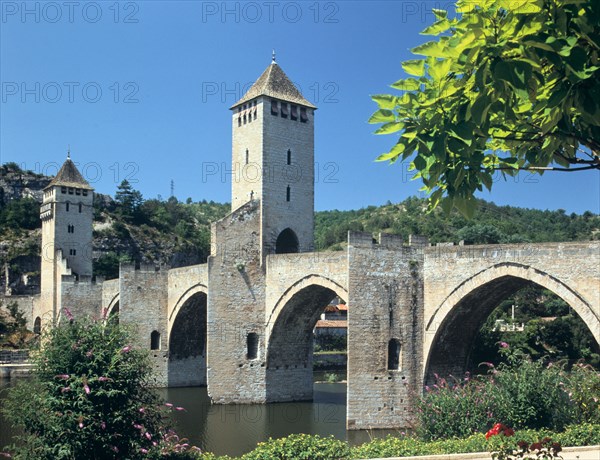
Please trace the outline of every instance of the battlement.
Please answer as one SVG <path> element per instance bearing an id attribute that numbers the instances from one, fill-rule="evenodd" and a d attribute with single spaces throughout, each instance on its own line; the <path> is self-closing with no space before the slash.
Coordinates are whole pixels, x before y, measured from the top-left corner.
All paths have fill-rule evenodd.
<path id="1" fill-rule="evenodd" d="M 374 238 L 372 234 L 364 232 L 356 232 L 350 231 L 348 234 L 348 244 L 355 247 L 380 248 L 393 249 L 400 250 L 404 249 L 404 241 L 401 235 L 397 235 L 388 233 L 380 233 Z"/>
<path id="2" fill-rule="evenodd" d="M 101 285 L 105 282 L 105 278 L 100 276 L 81 275 L 71 274 L 63 274 L 61 277 L 61 282 L 67 284 L 81 284 L 81 285 L 85 284 L 96 285 L 96 284 Z"/>
<path id="3" fill-rule="evenodd" d="M 168 266 L 164 265 L 147 264 L 143 264 L 122 263 L 120 266 L 120 275 L 128 273 L 132 273 L 136 272 L 143 273 L 151 273 L 160 272 L 164 270 L 169 270 Z"/>

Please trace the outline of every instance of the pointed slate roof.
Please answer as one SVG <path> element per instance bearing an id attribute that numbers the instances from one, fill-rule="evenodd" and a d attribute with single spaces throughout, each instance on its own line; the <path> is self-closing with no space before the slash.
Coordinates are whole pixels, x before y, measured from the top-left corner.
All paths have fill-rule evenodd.
<path id="1" fill-rule="evenodd" d="M 232 109 L 259 96 L 268 96 L 277 99 L 298 104 L 307 107 L 316 109 L 316 107 L 303 97 L 299 90 L 294 85 L 276 62 L 272 62 L 240 100 L 230 107 Z"/>
<path id="2" fill-rule="evenodd" d="M 46 188 L 49 188 L 53 186 L 63 186 L 83 189 L 94 190 L 83 177 L 76 167 L 69 156 L 57 174 L 48 185 Z"/>

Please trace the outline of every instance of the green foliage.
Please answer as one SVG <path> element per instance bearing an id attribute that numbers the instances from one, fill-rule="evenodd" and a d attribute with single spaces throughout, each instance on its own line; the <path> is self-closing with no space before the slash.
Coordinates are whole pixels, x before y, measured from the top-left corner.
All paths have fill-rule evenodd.
<path id="1" fill-rule="evenodd" d="M 4 311 L 0 311 L 0 347 L 15 348 L 22 348 L 28 345 L 28 340 L 30 336 L 29 332 L 26 327 L 26 319 L 20 310 L 16 302 L 10 302 L 6 304 L 6 314 Z"/>
<path id="2" fill-rule="evenodd" d="M 119 267 L 121 263 L 128 263 L 132 261 L 128 256 L 122 255 L 120 256 L 114 252 L 110 252 L 101 256 L 93 261 L 93 271 L 94 275 L 103 277 L 108 280 L 111 279 L 118 278 L 119 274 Z"/>
<path id="3" fill-rule="evenodd" d="M 117 192 L 115 194 L 115 201 L 118 205 L 117 211 L 124 219 L 133 221 L 140 216 L 138 216 L 138 212 L 143 202 L 142 194 L 138 191 L 133 189 L 131 185 L 127 180 L 123 180 L 117 188 Z"/>
<path id="4" fill-rule="evenodd" d="M 33 377 L 10 390 L 3 412 L 9 421 L 23 429 L 26 434 L 18 445 L 11 447 L 17 459 L 77 459 L 146 458 L 145 451 L 156 449 L 169 452 L 183 450 L 174 435 L 163 427 L 165 417 L 160 408 L 160 401 L 148 386 L 151 369 L 147 352 L 130 347 L 131 336 L 123 327 L 111 321 L 104 326 L 101 321 L 66 321 L 46 332 L 44 346 L 36 358 Z"/>
<path id="5" fill-rule="evenodd" d="M 504 358 L 498 352 L 497 342 L 507 342 L 513 350 L 520 350 L 536 360 L 571 363 L 583 361 L 596 367 L 600 366 L 600 357 L 597 344 L 588 327 L 579 316 L 572 312 L 568 304 L 554 293 L 531 283 L 501 303 L 490 315 L 477 335 L 472 348 L 472 360 L 475 365 L 482 361 L 502 362 Z M 501 331 L 496 321 L 501 320 L 506 326 L 512 327 L 512 305 L 516 305 L 514 325 L 524 325 L 524 331 Z"/>
<path id="6" fill-rule="evenodd" d="M 261 443 L 253 451 L 242 456 L 242 460 L 340 460 L 349 458 L 350 453 L 350 449 L 347 443 L 336 439 L 331 436 L 326 438 L 315 435 L 298 434 L 294 434 L 285 438 L 277 439 Z"/>
<path id="7" fill-rule="evenodd" d="M 562 211 L 545 211 L 496 205 L 482 200 L 478 200 L 479 205 L 472 219 L 468 220 L 458 212 L 454 211 L 447 215 L 439 209 L 426 214 L 427 200 L 411 197 L 398 204 L 390 204 L 379 207 L 371 206 L 362 209 L 349 211 L 323 211 L 315 213 L 315 243 L 318 250 L 341 248 L 340 244 L 347 243 L 347 231 L 385 232 L 402 235 L 406 241 L 410 234 L 427 236 L 431 242 L 458 242 L 463 239 L 467 244 L 572 241 L 597 239 L 600 234 L 600 217 L 590 212 L 579 215 L 567 215 Z"/>
<path id="8" fill-rule="evenodd" d="M 390 85 L 402 93 L 395 95 L 377 95 L 372 97 L 379 107 L 369 121 L 382 125 L 375 134 L 401 133 L 398 142 L 387 152 L 378 157 L 379 161 L 411 160 L 410 167 L 424 184 L 423 189 L 430 194 L 429 210 L 440 204 L 447 212 L 454 207 L 466 216 L 472 217 L 476 202 L 473 198 L 474 192 L 492 188 L 495 170 L 511 177 L 523 169 L 541 173 L 550 169 L 600 169 L 600 39 L 597 28 L 600 17 L 600 3 L 591 1 L 551 0 L 522 0 L 516 4 L 503 0 L 482 0 L 475 5 L 469 0 L 457 0 L 456 18 L 450 18 L 445 10 L 436 10 L 437 21 L 421 33 L 438 37 L 412 49 L 415 58 L 403 63 L 404 72 L 412 76 Z"/>
<path id="9" fill-rule="evenodd" d="M 315 337 L 314 341 L 315 351 L 336 351 L 345 352 L 347 349 L 347 335 L 329 334 L 320 334 Z"/>
<path id="10" fill-rule="evenodd" d="M 9 229 L 18 230 L 33 230 L 41 227 L 41 221 L 39 215 L 39 204 L 32 198 L 29 197 L 20 199 L 13 200 L 4 206 L 0 206 L 0 233 Z"/>
<path id="11" fill-rule="evenodd" d="M 557 365 L 545 366 L 540 362 L 532 362 L 520 352 L 504 348 L 504 353 L 509 355 L 506 363 L 495 368 L 490 364 L 491 370 L 488 376 L 467 377 L 461 380 L 456 379 L 449 381 L 439 376 L 434 387 L 428 387 L 418 406 L 419 421 L 418 432 L 423 439 L 438 439 L 454 437 L 465 437 L 477 432 L 484 432 L 498 421 L 516 429 L 551 429 L 560 431 L 570 424 L 597 422 L 600 409 L 600 373 L 586 367 L 576 367 L 570 374 Z"/>

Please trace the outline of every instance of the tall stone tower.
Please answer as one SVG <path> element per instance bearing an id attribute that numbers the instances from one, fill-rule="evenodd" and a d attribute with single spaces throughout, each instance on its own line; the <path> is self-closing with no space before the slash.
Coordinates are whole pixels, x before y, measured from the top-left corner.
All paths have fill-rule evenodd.
<path id="1" fill-rule="evenodd" d="M 56 321 L 60 303 L 61 277 L 65 274 L 72 274 L 78 277 L 92 277 L 92 233 L 93 211 L 93 189 L 76 168 L 69 155 L 56 176 L 43 191 L 43 200 L 40 210 L 40 215 L 42 222 L 41 303 L 42 322 Z"/>
<path id="2" fill-rule="evenodd" d="M 314 114 L 316 107 L 304 98 L 274 59 L 254 84 L 238 102 L 232 106 L 232 212 L 252 199 L 260 200 L 261 222 L 261 252 L 262 258 L 271 253 L 305 252 L 313 250 L 314 244 Z"/>

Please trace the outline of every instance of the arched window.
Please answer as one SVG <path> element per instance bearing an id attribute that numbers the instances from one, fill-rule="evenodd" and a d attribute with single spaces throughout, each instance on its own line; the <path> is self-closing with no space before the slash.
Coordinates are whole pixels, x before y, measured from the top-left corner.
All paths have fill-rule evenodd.
<path id="1" fill-rule="evenodd" d="M 160 338 L 160 334 L 158 331 L 154 330 L 151 334 L 151 339 L 150 337 L 151 344 L 150 348 L 152 349 L 150 350 L 160 350 L 161 342 Z"/>
<path id="2" fill-rule="evenodd" d="M 297 253 L 299 250 L 299 242 L 297 237 L 293 230 L 286 228 L 279 235 L 276 241 L 276 254 L 291 253 Z"/>
<path id="3" fill-rule="evenodd" d="M 36 317 L 34 322 L 33 331 L 36 334 L 40 334 L 41 332 L 41 319 L 40 317 Z"/>
<path id="4" fill-rule="evenodd" d="M 258 357 L 259 338 L 258 334 L 254 333 L 249 333 L 247 337 L 247 359 L 252 360 L 257 359 Z"/>
<path id="5" fill-rule="evenodd" d="M 401 347 L 400 343 L 398 339 L 391 339 L 388 344 L 388 370 L 398 370 L 400 367 L 400 357 Z"/>

